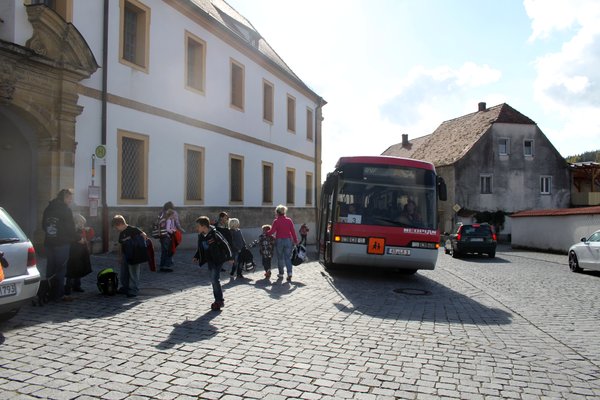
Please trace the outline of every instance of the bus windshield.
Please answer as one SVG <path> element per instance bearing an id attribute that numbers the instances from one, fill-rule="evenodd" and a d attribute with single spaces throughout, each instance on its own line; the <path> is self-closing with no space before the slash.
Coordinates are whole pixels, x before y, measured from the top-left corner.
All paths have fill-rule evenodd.
<path id="1" fill-rule="evenodd" d="M 345 170 L 343 176 L 338 182 L 336 209 L 337 222 L 367 225 L 408 227 L 413 228 L 436 229 L 437 221 L 435 175 L 432 171 L 395 167 L 382 168 L 367 166 Z"/>

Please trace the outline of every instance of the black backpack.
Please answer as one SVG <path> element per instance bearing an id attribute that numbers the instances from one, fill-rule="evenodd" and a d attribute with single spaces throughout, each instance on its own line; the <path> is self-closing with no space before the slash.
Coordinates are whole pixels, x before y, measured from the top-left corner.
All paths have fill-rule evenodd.
<path id="1" fill-rule="evenodd" d="M 105 268 L 98 273 L 97 278 L 97 286 L 101 293 L 108 296 L 112 296 L 117 293 L 118 285 L 118 275 L 114 272 L 112 268 Z"/>
<path id="2" fill-rule="evenodd" d="M 233 254 L 230 246 L 228 242 L 225 238 L 220 232 L 215 229 L 214 232 L 214 238 L 216 247 L 212 253 L 213 261 L 218 264 L 222 264 L 224 262 L 233 258 Z"/>

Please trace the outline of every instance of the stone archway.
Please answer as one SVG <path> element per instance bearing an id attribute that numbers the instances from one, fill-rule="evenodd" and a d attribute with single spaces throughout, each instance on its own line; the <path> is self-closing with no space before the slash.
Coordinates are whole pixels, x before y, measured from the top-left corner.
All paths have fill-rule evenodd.
<path id="1" fill-rule="evenodd" d="M 33 34 L 25 46 L 0 41 L 0 157 L 2 147 L 11 151 L 8 161 L 0 165 L 6 169 L 8 162 L 18 163 L 18 167 L 27 170 L 27 174 L 21 174 L 18 190 L 10 190 L 0 200 L 14 207 L 19 206 L 16 219 L 37 245 L 43 238 L 38 221 L 47 203 L 61 188 L 74 186 L 75 122 L 83 108 L 78 105 L 77 83 L 90 76 L 99 68 L 87 43 L 73 25 L 64 21 L 57 13 L 44 5 L 26 6 L 29 20 L 33 28 Z M 3 183 L 17 185 L 6 176 Z M 19 172 L 11 168 L 11 172 Z"/>

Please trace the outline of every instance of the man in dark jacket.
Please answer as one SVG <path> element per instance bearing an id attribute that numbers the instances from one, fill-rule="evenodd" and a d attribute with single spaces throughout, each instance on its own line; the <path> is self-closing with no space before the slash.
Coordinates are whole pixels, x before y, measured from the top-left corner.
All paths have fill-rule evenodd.
<path id="1" fill-rule="evenodd" d="M 50 280 L 52 290 L 51 294 L 51 298 L 55 300 L 70 301 L 73 299 L 69 296 L 64 296 L 66 265 L 68 260 L 71 241 L 72 242 L 80 239 L 76 231 L 72 210 L 69 208 L 73 201 L 73 189 L 61 189 L 56 198 L 52 200 L 43 212 L 42 221 L 42 228 L 45 233 L 45 239 L 44 244 L 47 260 L 46 275 Z"/>
<path id="2" fill-rule="evenodd" d="M 205 216 L 201 216 L 196 221 L 198 234 L 198 248 L 193 260 L 201 265 L 206 263 L 208 266 L 215 302 L 211 304 L 211 309 L 218 312 L 224 305 L 224 301 L 222 289 L 220 282 L 220 273 L 222 264 L 232 256 L 231 249 L 228 242 L 219 231 L 216 230 L 214 226 L 211 226 L 209 218 Z"/>

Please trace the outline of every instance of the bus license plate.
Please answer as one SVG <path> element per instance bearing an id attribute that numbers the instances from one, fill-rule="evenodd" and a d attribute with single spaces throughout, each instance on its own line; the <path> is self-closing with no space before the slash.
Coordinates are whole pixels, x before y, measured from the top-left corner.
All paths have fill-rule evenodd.
<path id="1" fill-rule="evenodd" d="M 391 255 L 397 255 L 410 256 L 410 249 L 398 248 L 388 248 L 387 253 Z"/>
<path id="2" fill-rule="evenodd" d="M 16 285 L 16 283 L 12 283 L 8 284 L 0 285 L 0 297 L 5 297 L 12 296 L 17 294 Z"/>

